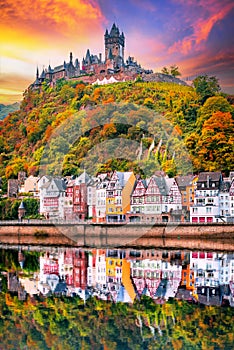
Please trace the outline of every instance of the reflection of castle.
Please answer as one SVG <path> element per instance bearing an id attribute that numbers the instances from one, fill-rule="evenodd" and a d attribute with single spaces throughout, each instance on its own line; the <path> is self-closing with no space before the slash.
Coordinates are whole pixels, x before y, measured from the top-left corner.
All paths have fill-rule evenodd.
<path id="1" fill-rule="evenodd" d="M 74 64 L 72 53 L 70 53 L 70 59 L 68 63 L 64 62 L 63 64 L 52 69 L 50 65 L 39 74 L 39 70 L 37 69 L 36 79 L 33 85 L 34 87 L 38 87 L 43 81 L 48 81 L 54 84 L 59 79 L 63 78 L 68 79 L 74 78 L 82 75 L 91 74 L 91 73 L 96 75 L 101 74 L 110 74 L 122 72 L 143 73 L 152 73 L 152 71 L 145 70 L 133 59 L 135 58 L 129 56 L 125 64 L 124 57 L 125 39 L 124 32 L 120 33 L 119 28 L 113 23 L 110 33 L 107 29 L 104 36 L 105 46 L 105 61 L 102 60 L 102 55 L 100 52 L 99 56 L 91 54 L 89 48 L 87 51 L 85 56 L 82 60 L 82 64 L 80 67 L 80 63 L 76 57 Z"/>

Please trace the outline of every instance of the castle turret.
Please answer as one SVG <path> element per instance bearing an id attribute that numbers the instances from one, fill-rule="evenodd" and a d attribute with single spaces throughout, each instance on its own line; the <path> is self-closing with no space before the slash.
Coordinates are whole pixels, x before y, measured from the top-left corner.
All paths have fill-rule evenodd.
<path id="1" fill-rule="evenodd" d="M 116 65 L 119 66 L 123 66 L 124 64 L 124 56 L 125 38 L 123 33 L 123 31 L 121 35 L 118 27 L 117 27 L 115 23 L 114 22 L 111 29 L 109 35 L 107 29 L 104 36 L 105 44 L 105 58 L 106 62 L 109 58 L 110 49 L 112 54 L 114 60 L 116 61 Z"/>

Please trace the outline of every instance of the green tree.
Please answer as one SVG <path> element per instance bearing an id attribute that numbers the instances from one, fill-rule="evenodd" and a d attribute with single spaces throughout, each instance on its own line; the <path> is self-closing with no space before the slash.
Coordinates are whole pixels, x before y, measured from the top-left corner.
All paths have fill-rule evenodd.
<path id="1" fill-rule="evenodd" d="M 170 66 L 170 74 L 174 77 L 180 76 L 181 74 L 179 71 L 179 70 L 178 66 L 174 65 Z"/>
<path id="2" fill-rule="evenodd" d="M 193 85 L 196 91 L 200 98 L 201 103 L 203 104 L 208 98 L 213 96 L 218 92 L 221 90 L 220 86 L 218 82 L 218 79 L 214 76 L 209 77 L 208 75 L 201 75 L 194 79 L 193 81 Z"/>
<path id="3" fill-rule="evenodd" d="M 165 74 L 169 75 L 170 73 L 167 67 L 162 67 L 164 68 L 160 71 L 164 74 Z"/>

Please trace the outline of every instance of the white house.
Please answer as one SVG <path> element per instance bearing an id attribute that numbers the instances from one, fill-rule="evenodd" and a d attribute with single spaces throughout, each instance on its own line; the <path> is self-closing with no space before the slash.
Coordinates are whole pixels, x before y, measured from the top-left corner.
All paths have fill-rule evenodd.
<path id="1" fill-rule="evenodd" d="M 197 187 L 195 191 L 194 205 L 190 207 L 190 221 L 194 223 L 209 223 L 221 221 L 219 219 L 219 194 L 220 188 L 222 181 L 222 177 L 221 172 L 203 172 L 199 174 L 197 183 Z"/>
<path id="2" fill-rule="evenodd" d="M 45 184 L 41 185 L 40 188 L 40 214 L 45 216 L 48 219 L 63 219 L 64 217 L 64 202 L 65 198 L 66 186 L 64 180 L 59 178 L 52 178 L 52 179 L 45 182 Z"/>

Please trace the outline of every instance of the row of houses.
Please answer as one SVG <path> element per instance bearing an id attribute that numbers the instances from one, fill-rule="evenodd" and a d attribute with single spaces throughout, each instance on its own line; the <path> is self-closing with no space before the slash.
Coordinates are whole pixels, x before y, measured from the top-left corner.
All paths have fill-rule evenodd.
<path id="1" fill-rule="evenodd" d="M 63 220 L 76 220 L 80 221 L 91 220 L 95 223 L 122 223 L 131 222 L 148 223 L 178 221 L 189 221 L 194 223 L 234 222 L 234 172 L 230 172 L 229 177 L 223 177 L 221 172 L 203 172 L 197 175 L 178 176 L 174 178 L 170 178 L 160 171 L 149 178 L 144 179 L 131 172 L 124 172 L 114 171 L 110 173 L 99 174 L 95 177 L 90 176 L 84 171 L 80 176 L 63 178 L 47 176 L 37 177 L 30 176 L 23 181 L 20 188 L 20 192 L 30 192 L 40 200 L 40 214 L 48 219 Z"/>
<path id="2" fill-rule="evenodd" d="M 148 296 L 156 302 L 162 303 L 171 298 L 180 298 L 211 305 L 221 305 L 225 299 L 232 307 L 234 303 L 234 254 L 212 252 L 196 251 L 192 252 L 186 251 L 139 250 L 101 249 L 95 249 L 87 251 L 77 248 L 68 248 L 57 250 L 48 250 L 40 255 L 40 269 L 37 273 L 37 277 L 28 281 L 23 276 L 20 282 L 29 294 L 41 294 L 45 296 L 53 294 L 74 296 L 78 295 L 85 300 L 92 295 L 105 300 L 111 300 L 115 302 L 131 302 L 144 295 Z M 15 274 L 11 284 L 17 280 Z"/>

